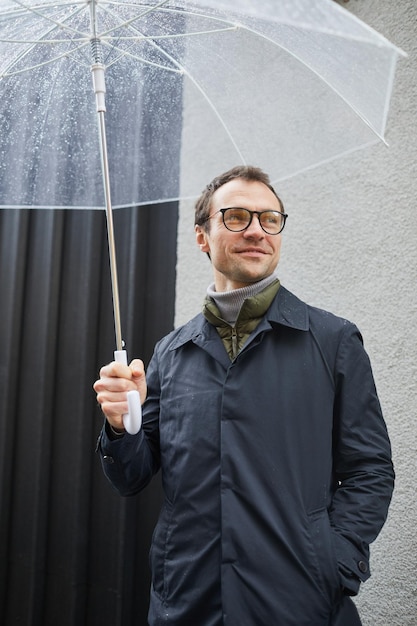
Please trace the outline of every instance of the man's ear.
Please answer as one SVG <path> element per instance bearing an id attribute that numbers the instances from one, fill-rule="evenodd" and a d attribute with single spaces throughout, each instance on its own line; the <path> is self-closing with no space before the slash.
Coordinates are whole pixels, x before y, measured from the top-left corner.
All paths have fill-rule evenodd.
<path id="1" fill-rule="evenodd" d="M 197 244 L 202 252 L 204 252 L 209 253 L 210 249 L 210 247 L 208 243 L 207 232 L 199 225 L 195 225 L 195 230 L 196 240 Z"/>

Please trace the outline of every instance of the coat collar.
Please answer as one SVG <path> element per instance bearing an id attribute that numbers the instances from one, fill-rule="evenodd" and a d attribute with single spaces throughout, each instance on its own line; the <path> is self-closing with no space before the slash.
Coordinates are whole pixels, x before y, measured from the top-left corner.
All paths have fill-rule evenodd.
<path id="1" fill-rule="evenodd" d="M 266 316 L 267 320 L 298 330 L 305 331 L 309 331 L 309 317 L 307 304 L 302 301 L 289 291 L 285 287 L 281 286 Z"/>
<path id="2" fill-rule="evenodd" d="M 309 331 L 309 320 L 307 304 L 300 300 L 281 285 L 264 319 L 260 325 L 259 330 L 263 329 L 270 328 L 272 324 L 278 324 L 302 331 Z M 191 340 L 207 350 L 210 346 L 213 350 L 215 345 L 220 346 L 221 351 L 224 351 L 222 346 L 218 340 L 218 334 L 214 326 L 208 323 L 202 314 L 199 314 L 179 329 L 169 347 L 169 350 L 174 350 Z"/>

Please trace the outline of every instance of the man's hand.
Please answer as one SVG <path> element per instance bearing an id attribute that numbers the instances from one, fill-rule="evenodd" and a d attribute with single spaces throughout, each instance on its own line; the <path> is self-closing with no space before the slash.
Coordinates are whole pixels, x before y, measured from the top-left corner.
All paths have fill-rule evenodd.
<path id="1" fill-rule="evenodd" d="M 100 369 L 100 378 L 94 383 L 93 387 L 97 395 L 97 400 L 110 425 L 117 431 L 124 431 L 122 416 L 128 413 L 128 408 L 126 396 L 127 392 L 131 390 L 136 390 L 139 392 L 141 403 L 145 401 L 147 391 L 145 371 L 143 362 L 139 359 L 135 359 L 127 366 L 114 361 Z"/>

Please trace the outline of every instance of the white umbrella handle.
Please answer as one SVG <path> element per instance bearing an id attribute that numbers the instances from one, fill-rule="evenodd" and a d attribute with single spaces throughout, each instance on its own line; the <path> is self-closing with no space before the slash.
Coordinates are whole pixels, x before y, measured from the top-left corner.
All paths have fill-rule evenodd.
<path id="1" fill-rule="evenodd" d="M 133 435 L 138 433 L 141 427 L 142 421 L 142 415 L 140 397 L 138 390 L 132 390 L 127 393 L 127 399 L 129 412 L 123 416 L 124 427 L 128 433 Z M 116 350 L 114 353 L 115 361 L 127 365 L 127 354 L 126 350 Z"/>

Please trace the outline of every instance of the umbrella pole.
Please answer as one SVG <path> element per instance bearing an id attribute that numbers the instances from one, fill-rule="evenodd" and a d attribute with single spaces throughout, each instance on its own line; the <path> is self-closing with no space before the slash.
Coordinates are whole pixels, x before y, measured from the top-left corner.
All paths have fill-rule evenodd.
<path id="1" fill-rule="evenodd" d="M 123 342 L 121 328 L 120 303 L 118 281 L 115 241 L 113 218 L 113 213 L 111 203 L 110 187 L 106 137 L 105 130 L 105 121 L 104 112 L 99 112 L 99 119 L 100 137 L 102 153 L 103 169 L 103 179 L 105 191 L 106 214 L 107 226 L 108 244 L 110 263 L 111 280 L 114 318 L 116 342 L 116 346 L 117 350 L 123 350 Z"/>
<path id="2" fill-rule="evenodd" d="M 111 202 L 110 181 L 108 159 L 105 122 L 105 104 L 104 99 L 105 91 L 104 66 L 99 63 L 95 63 L 92 67 L 94 89 L 96 97 L 102 166 L 106 212 L 108 243 L 110 263 L 114 318 L 116 341 L 116 347 L 118 351 L 123 349 L 123 342 L 121 330 L 120 301 L 119 294 L 115 242 L 113 219 L 113 214 Z"/>
<path id="3" fill-rule="evenodd" d="M 98 122 L 103 180 L 106 210 L 108 244 L 109 254 L 115 330 L 117 351 L 123 350 L 123 343 L 121 330 L 120 307 L 115 242 L 112 207 L 111 202 L 110 182 L 107 147 L 105 120 L 105 114 L 106 110 L 105 101 L 105 95 L 106 91 L 105 82 L 105 67 L 101 60 L 101 43 L 97 33 L 97 21 L 96 10 L 97 0 L 89 0 L 92 58 L 93 62 L 91 68 L 93 80 L 93 85 L 96 98 L 96 109 L 98 116 Z"/>

